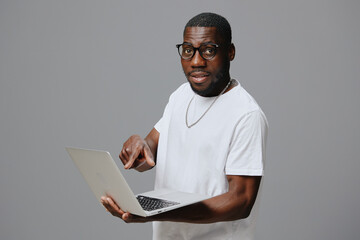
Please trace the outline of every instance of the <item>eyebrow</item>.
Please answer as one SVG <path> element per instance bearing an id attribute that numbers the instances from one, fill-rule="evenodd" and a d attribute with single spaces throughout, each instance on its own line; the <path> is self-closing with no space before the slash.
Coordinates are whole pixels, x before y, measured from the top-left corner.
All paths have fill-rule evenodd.
<path id="1" fill-rule="evenodd" d="M 201 43 L 200 46 L 202 45 L 211 44 L 216 44 L 216 43 L 209 41 L 207 42 Z M 190 43 L 188 42 L 183 42 L 183 44 L 194 46 Z"/>

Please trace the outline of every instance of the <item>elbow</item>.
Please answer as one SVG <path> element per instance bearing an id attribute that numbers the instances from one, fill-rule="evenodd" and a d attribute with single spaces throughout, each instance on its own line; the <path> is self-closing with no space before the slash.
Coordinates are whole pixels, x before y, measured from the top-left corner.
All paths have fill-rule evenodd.
<path id="1" fill-rule="evenodd" d="M 249 207 L 245 209 L 242 214 L 240 218 L 240 219 L 244 219 L 249 217 L 251 213 L 252 207 Z"/>
<path id="2" fill-rule="evenodd" d="M 242 211 L 243 209 L 241 218 L 244 219 L 249 217 L 253 208 L 253 207 L 255 203 L 256 198 L 250 198 L 245 202 L 247 203 L 243 206 Z"/>
<path id="3" fill-rule="evenodd" d="M 238 207 L 237 211 L 232 212 L 234 213 L 233 218 L 232 220 L 247 219 L 250 215 L 254 204 L 252 203 L 246 203 L 248 204 L 243 204 Z"/>
<path id="4" fill-rule="evenodd" d="M 249 209 L 243 209 L 236 211 L 232 215 L 229 219 L 231 221 L 242 219 L 245 219 L 249 217 L 251 212 L 251 208 Z"/>

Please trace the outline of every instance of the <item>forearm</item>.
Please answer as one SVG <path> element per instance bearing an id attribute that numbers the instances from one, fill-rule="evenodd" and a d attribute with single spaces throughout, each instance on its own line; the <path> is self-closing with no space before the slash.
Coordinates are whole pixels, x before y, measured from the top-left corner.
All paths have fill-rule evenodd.
<path id="1" fill-rule="evenodd" d="M 231 221 L 248 217 L 255 202 L 261 179 L 261 176 L 256 177 L 246 176 L 227 176 L 229 184 L 229 191 L 223 194 L 198 203 L 151 217 L 146 221 L 168 221 L 194 223 L 211 223 L 223 221 Z"/>
<path id="2" fill-rule="evenodd" d="M 211 223 L 225 221 L 231 221 L 239 219 L 245 218 L 249 215 L 252 205 L 250 206 L 248 202 L 245 198 L 240 199 L 229 192 L 218 196 L 198 203 L 174 210 L 150 217 L 146 220 L 151 221 L 169 221 L 176 222 L 199 223 Z M 239 199 L 238 201 L 234 201 L 234 199 Z"/>
<path id="3" fill-rule="evenodd" d="M 126 213 L 120 209 L 112 199 L 108 197 L 103 197 L 102 202 L 104 205 L 112 215 L 122 218 L 126 222 L 139 222 L 162 221 L 182 222 L 193 223 L 211 223 L 225 221 L 231 221 L 248 217 L 255 202 L 261 179 L 261 176 L 227 176 L 229 187 L 229 191 L 223 194 L 198 203 L 160 214 L 149 217 L 142 217 Z"/>

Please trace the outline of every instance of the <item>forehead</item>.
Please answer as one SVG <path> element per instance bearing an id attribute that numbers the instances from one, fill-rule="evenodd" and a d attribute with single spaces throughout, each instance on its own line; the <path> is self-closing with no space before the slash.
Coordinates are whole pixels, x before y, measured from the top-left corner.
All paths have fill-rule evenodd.
<path id="1" fill-rule="evenodd" d="M 221 35 L 217 31 L 216 27 L 187 27 L 184 32 L 184 42 L 190 43 L 194 46 L 196 47 L 202 43 L 209 42 L 215 43 L 219 44 L 222 40 L 223 39 Z"/>

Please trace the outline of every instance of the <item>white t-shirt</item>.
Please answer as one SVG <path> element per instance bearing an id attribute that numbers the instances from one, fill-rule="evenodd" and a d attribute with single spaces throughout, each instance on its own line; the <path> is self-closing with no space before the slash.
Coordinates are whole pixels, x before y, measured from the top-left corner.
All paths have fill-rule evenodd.
<path id="1" fill-rule="evenodd" d="M 189 105 L 188 118 L 189 125 L 198 120 L 214 100 L 214 97 L 201 97 L 193 92 L 188 82 L 178 88 L 170 97 L 162 118 L 154 127 L 160 134 L 158 146 L 156 171 L 155 188 L 168 188 L 181 191 L 205 194 L 215 196 L 229 191 L 226 175 L 244 175 L 259 176 L 263 175 L 267 129 L 267 119 L 254 99 L 241 87 L 240 83 L 235 87 L 219 97 L 215 103 L 197 124 L 190 128 L 186 126 L 185 120 L 186 112 Z M 153 222 L 153 240 L 161 239 L 182 240 L 194 239 L 198 240 L 225 239 L 253 239 L 256 213 L 260 194 L 259 193 L 256 202 L 249 217 L 241 220 L 226 222 L 220 222 L 212 224 L 196 224 L 169 222 Z M 190 99 L 194 98 L 189 107 Z"/>

